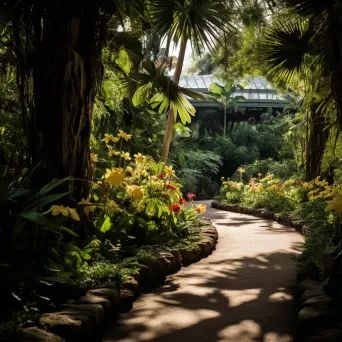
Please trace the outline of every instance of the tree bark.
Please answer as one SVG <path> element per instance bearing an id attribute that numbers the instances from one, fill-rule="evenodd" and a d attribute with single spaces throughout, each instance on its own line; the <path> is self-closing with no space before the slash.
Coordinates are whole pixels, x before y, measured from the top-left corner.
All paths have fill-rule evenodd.
<path id="1" fill-rule="evenodd" d="M 226 136 L 227 126 L 227 109 L 225 104 L 224 106 L 224 123 L 223 134 L 224 138 Z"/>
<path id="2" fill-rule="evenodd" d="M 319 109 L 320 105 L 319 103 L 315 103 L 310 105 L 310 118 L 308 119 L 307 136 L 306 164 L 306 181 L 314 180 L 317 176 L 322 176 L 321 167 L 321 163 L 325 148 L 329 135 L 329 130 L 326 126 L 326 122 L 325 118 L 322 113 Z"/>
<path id="3" fill-rule="evenodd" d="M 27 44 L 25 48 L 31 50 L 25 61 L 28 72 L 32 72 L 33 90 L 33 95 L 28 126 L 29 148 L 32 159 L 33 165 L 42 165 L 35 173 L 31 183 L 35 187 L 39 187 L 49 182 L 54 178 L 72 177 L 68 184 L 75 200 L 89 196 L 89 182 L 92 176 L 90 163 L 89 142 L 91 130 L 91 117 L 95 96 L 96 86 L 102 75 L 101 52 L 102 48 L 101 39 L 104 35 L 105 24 L 96 5 L 88 4 L 82 2 L 82 6 L 72 2 L 55 0 L 45 4 L 35 4 L 32 8 L 32 23 L 31 42 L 28 34 L 23 44 Z"/>
<path id="4" fill-rule="evenodd" d="M 169 111 L 164 139 L 161 156 L 162 162 L 167 163 L 169 152 L 171 142 L 173 133 L 173 128 L 175 121 L 174 114 L 172 110 Z M 179 84 L 184 62 L 187 43 L 188 39 L 184 37 L 181 42 L 180 50 L 177 64 L 173 79 L 173 81 L 177 84 Z"/>

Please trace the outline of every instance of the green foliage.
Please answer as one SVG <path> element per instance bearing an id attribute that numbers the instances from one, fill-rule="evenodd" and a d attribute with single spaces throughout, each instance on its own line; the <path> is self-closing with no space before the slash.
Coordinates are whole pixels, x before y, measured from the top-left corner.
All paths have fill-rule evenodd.
<path id="1" fill-rule="evenodd" d="M 111 281 L 116 280 L 121 282 L 125 282 L 129 276 L 133 276 L 138 274 L 140 266 L 136 258 L 126 258 L 123 262 L 115 264 L 106 261 L 100 262 L 96 262 L 90 265 L 85 264 L 78 272 L 76 276 L 76 283 L 85 288 L 93 288 L 102 284 L 107 281 Z"/>

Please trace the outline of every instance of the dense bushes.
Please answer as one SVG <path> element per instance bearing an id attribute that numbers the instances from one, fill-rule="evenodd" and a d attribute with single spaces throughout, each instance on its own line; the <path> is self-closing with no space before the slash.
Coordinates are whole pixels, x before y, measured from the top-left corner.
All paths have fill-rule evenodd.
<path id="1" fill-rule="evenodd" d="M 278 121 L 283 122 L 285 118 L 280 118 L 268 125 L 258 125 L 257 127 L 246 124 L 241 124 L 236 126 L 234 131 L 225 137 L 221 136 L 209 136 L 200 138 L 191 136 L 178 138 L 174 144 L 173 155 L 174 164 L 178 166 L 180 179 L 185 189 L 190 190 L 201 196 L 207 196 L 212 197 L 218 194 L 219 186 L 219 181 L 221 177 L 232 177 L 236 169 L 241 165 L 245 165 L 246 173 L 251 177 L 255 177 L 260 172 L 265 173 L 272 169 L 274 171 L 279 170 L 279 176 L 286 175 L 297 171 L 297 167 L 295 162 L 291 160 L 275 162 L 281 158 L 280 152 L 282 148 L 284 128 L 279 129 Z M 195 122 L 192 127 L 197 126 Z"/>

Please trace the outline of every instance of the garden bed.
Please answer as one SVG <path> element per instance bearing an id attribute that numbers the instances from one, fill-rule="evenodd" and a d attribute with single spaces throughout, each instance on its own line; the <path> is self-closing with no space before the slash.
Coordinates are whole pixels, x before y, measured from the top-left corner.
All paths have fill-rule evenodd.
<path id="1" fill-rule="evenodd" d="M 90 290 L 73 300 L 64 300 L 58 309 L 41 315 L 36 326 L 28 327 L 20 330 L 16 337 L 16 341 L 48 341 L 52 342 L 67 341 L 96 341 L 101 339 L 107 321 L 116 317 L 121 313 L 128 311 L 132 308 L 132 304 L 141 291 L 150 289 L 163 283 L 168 275 L 178 272 L 182 266 L 187 266 L 210 254 L 216 246 L 218 235 L 215 227 L 211 225 L 210 220 L 202 218 L 200 227 L 197 231 L 198 239 L 191 245 L 164 249 L 153 252 L 152 257 L 142 256 L 138 259 L 140 265 L 138 274 L 133 277 L 127 277 L 124 282 L 110 281 Z"/>

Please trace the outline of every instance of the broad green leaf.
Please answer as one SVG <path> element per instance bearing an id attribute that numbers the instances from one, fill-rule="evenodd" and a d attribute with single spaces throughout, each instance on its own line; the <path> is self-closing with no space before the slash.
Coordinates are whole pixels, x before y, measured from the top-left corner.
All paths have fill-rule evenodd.
<path id="1" fill-rule="evenodd" d="M 28 220 L 35 223 L 39 224 L 39 225 L 51 227 L 54 226 L 53 222 L 48 219 L 43 215 L 40 213 L 36 211 L 28 211 L 30 212 L 25 212 L 20 214 L 19 216 Z"/>
<path id="2" fill-rule="evenodd" d="M 105 233 L 111 229 L 112 225 L 112 223 L 110 217 L 106 217 L 106 218 L 103 223 L 100 229 L 101 232 L 104 233 Z"/>
<path id="3" fill-rule="evenodd" d="M 116 62 L 123 71 L 128 75 L 130 72 L 132 68 L 133 64 L 129 55 L 125 49 L 123 48 L 122 47 L 119 51 L 118 57 L 116 58 Z"/>
<path id="4" fill-rule="evenodd" d="M 150 82 L 149 83 L 138 88 L 134 95 L 132 99 L 132 102 L 135 107 L 137 107 L 141 105 L 147 101 L 150 95 L 151 89 L 152 91 L 153 84 L 154 83 Z"/>
<path id="5" fill-rule="evenodd" d="M 27 189 L 21 188 L 19 189 L 14 189 L 11 191 L 10 192 L 8 198 L 9 199 L 13 200 L 14 199 L 18 197 L 28 195 L 31 191 Z"/>
<path id="6" fill-rule="evenodd" d="M 79 237 L 80 236 L 71 229 L 63 226 L 59 226 L 61 227 L 57 227 L 61 230 L 75 237 Z"/>
<path id="7" fill-rule="evenodd" d="M 55 179 L 40 189 L 36 195 L 35 194 L 34 198 L 45 196 L 47 194 L 52 190 L 63 183 L 71 179 L 71 177 L 65 177 L 67 178 L 59 179 Z"/>
<path id="8" fill-rule="evenodd" d="M 224 91 L 224 87 L 223 87 L 220 85 L 216 83 L 214 83 L 210 85 L 208 89 L 210 93 L 217 94 L 215 95 L 220 95 L 220 96 L 222 95 Z"/>
<path id="9" fill-rule="evenodd" d="M 35 205 L 38 207 L 43 207 L 48 204 L 56 201 L 61 198 L 65 197 L 66 195 L 70 193 L 71 192 L 65 192 L 63 193 L 51 195 L 46 196 L 39 200 L 33 204 L 31 205 Z"/>

